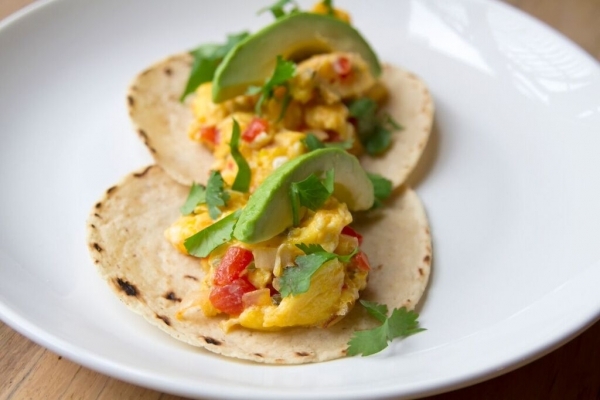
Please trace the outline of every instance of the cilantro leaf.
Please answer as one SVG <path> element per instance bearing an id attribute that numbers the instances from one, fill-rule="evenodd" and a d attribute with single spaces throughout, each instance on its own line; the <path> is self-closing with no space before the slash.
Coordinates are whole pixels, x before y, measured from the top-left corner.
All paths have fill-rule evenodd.
<path id="1" fill-rule="evenodd" d="M 335 14 L 332 0 L 323 0 L 322 3 L 326 9 L 327 11 L 327 15 L 329 15 L 334 16 Z"/>
<path id="2" fill-rule="evenodd" d="M 325 148 L 325 147 L 324 143 L 320 140 L 319 140 L 317 136 L 311 133 L 308 133 L 304 139 L 302 139 L 302 141 L 305 146 L 309 151 L 309 152 L 318 149 Z"/>
<path id="3" fill-rule="evenodd" d="M 344 256 L 328 252 L 320 244 L 307 244 L 301 243 L 295 245 L 305 253 L 305 255 L 296 257 L 296 266 L 288 267 L 284 269 L 279 281 L 280 287 L 279 291 L 282 297 L 304 293 L 309 290 L 311 277 L 323 264 L 336 258 L 344 263 L 348 263 L 353 256 L 358 252 L 358 247 L 350 254 Z"/>
<path id="4" fill-rule="evenodd" d="M 204 185 L 193 183 L 191 187 L 187 198 L 184 204 L 180 209 L 181 215 L 188 215 L 192 213 L 196 207 L 198 205 L 206 202 L 206 189 Z"/>
<path id="5" fill-rule="evenodd" d="M 220 172 L 212 170 L 206 186 L 206 202 L 208 206 L 209 215 L 213 220 L 218 218 L 221 213 L 220 206 L 225 206 L 229 198 L 229 194 L 224 189 L 224 182 Z"/>
<path id="6" fill-rule="evenodd" d="M 373 329 L 354 332 L 354 334 L 348 344 L 347 354 L 350 356 L 361 354 L 366 356 L 380 352 L 387 347 L 389 342 L 396 338 L 402 337 L 406 337 L 424 330 L 418 326 L 418 314 L 413 311 L 409 311 L 404 307 L 398 309 L 394 309 L 389 317 L 386 317 L 387 313 L 387 306 L 368 301 L 360 300 L 360 303 L 366 308 L 369 313 L 383 324 Z"/>
<path id="7" fill-rule="evenodd" d="M 230 148 L 231 154 L 238 167 L 238 171 L 231 189 L 242 192 L 248 192 L 250 186 L 251 176 L 251 170 L 247 162 L 242 155 L 239 150 L 240 128 L 238 123 L 234 118 L 233 123 L 233 129 L 230 144 Z"/>
<path id="8" fill-rule="evenodd" d="M 318 139 L 318 137 L 312 133 L 308 133 L 302 141 L 306 148 L 310 151 L 322 148 L 331 147 L 341 148 L 347 150 L 353 147 L 353 140 L 351 139 L 345 141 L 335 142 L 327 142 L 325 143 Z"/>
<path id="9" fill-rule="evenodd" d="M 308 255 L 320 252 L 326 252 L 322 246 L 318 244 L 311 244 L 299 243 L 301 244 L 296 244 L 296 248 L 297 247 L 301 250 L 307 255 Z"/>
<path id="10" fill-rule="evenodd" d="M 279 279 L 280 288 L 279 291 L 282 297 L 304 293 L 309 289 L 312 275 L 326 262 L 335 258 L 335 254 L 324 252 L 318 252 L 303 256 L 298 256 L 296 259 L 297 266 L 293 266 L 285 268 L 282 275 Z"/>
<path id="11" fill-rule="evenodd" d="M 369 98 L 365 97 L 356 100 L 349 105 L 349 114 L 356 120 L 358 136 L 369 155 L 377 155 L 382 153 L 390 146 L 392 131 L 402 129 L 402 127 L 388 114 L 381 116 L 377 116 L 377 103 Z"/>
<path id="12" fill-rule="evenodd" d="M 206 257 L 216 248 L 232 239 L 233 231 L 242 210 L 238 210 L 233 213 L 225 217 L 206 228 L 198 232 L 184 241 L 184 245 L 188 253 L 193 256 L 200 257 Z"/>
<path id="13" fill-rule="evenodd" d="M 373 185 L 374 191 L 375 200 L 373 208 L 377 208 L 383 206 L 383 201 L 387 199 L 391 195 L 392 191 L 392 182 L 380 175 L 372 173 L 367 173 L 367 175 Z"/>
<path id="14" fill-rule="evenodd" d="M 384 323 L 387 318 L 388 308 L 386 304 L 380 304 L 372 302 L 365 300 L 360 300 L 360 303 L 363 305 L 370 315 L 374 317 L 382 323 Z"/>
<path id="15" fill-rule="evenodd" d="M 270 11 L 276 19 L 286 15 L 285 6 L 289 4 L 293 4 L 294 6 L 289 13 L 293 13 L 299 11 L 299 7 L 296 1 L 292 0 L 279 0 L 270 6 L 265 7 L 258 11 L 258 14 L 262 14 L 266 11 Z"/>
<path id="16" fill-rule="evenodd" d="M 356 331 L 348 343 L 347 355 L 352 356 L 360 354 L 364 356 L 372 355 L 381 351 L 387 347 L 389 339 L 388 340 L 387 327 L 385 323 L 371 330 Z"/>
<path id="17" fill-rule="evenodd" d="M 249 32 L 243 32 L 236 34 L 228 35 L 226 43 L 222 44 L 209 44 L 203 45 L 190 52 L 194 58 L 194 62 L 184 91 L 179 99 L 182 101 L 199 86 L 203 83 L 211 81 L 218 66 L 227 53 L 236 45 L 248 36 Z"/>
<path id="18" fill-rule="evenodd" d="M 365 143 L 365 148 L 368 154 L 373 155 L 377 155 L 383 153 L 390 146 L 391 142 L 391 132 L 387 129 L 381 126 L 377 125 L 371 134 L 368 138 Z"/>
<path id="19" fill-rule="evenodd" d="M 326 172 L 326 176 L 324 180 L 319 179 L 314 173 L 310 175 L 304 180 L 297 182 L 292 182 L 290 186 L 290 195 L 292 203 L 293 218 L 293 222 L 295 226 L 299 224 L 299 214 L 300 206 L 304 206 L 312 210 L 316 210 L 323 205 L 333 192 L 333 187 L 334 181 L 333 170 L 331 170 Z"/>
<path id="20" fill-rule="evenodd" d="M 265 83 L 262 87 L 252 86 L 248 88 L 247 93 L 252 95 L 261 93 L 255 107 L 255 112 L 257 115 L 261 115 L 263 102 L 273 98 L 276 87 L 281 86 L 287 87 L 287 83 L 294 75 L 296 71 L 296 64 L 292 61 L 286 61 L 278 54 L 276 61 L 276 65 L 272 75 Z M 285 113 L 286 104 L 289 104 L 289 94 L 286 90 L 286 98 L 284 98 L 284 103 L 281 112 L 280 119 Z"/>

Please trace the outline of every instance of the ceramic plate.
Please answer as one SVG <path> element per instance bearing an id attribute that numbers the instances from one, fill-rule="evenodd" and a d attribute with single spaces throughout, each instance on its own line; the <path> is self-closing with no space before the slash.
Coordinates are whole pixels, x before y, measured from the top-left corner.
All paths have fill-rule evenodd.
<path id="1" fill-rule="evenodd" d="M 125 308 L 95 271 L 85 245 L 85 222 L 89 209 L 104 191 L 127 173 L 152 161 L 127 118 L 125 91 L 133 76 L 160 58 L 208 42 L 221 42 L 227 33 L 258 29 L 272 19 L 270 15 L 256 16 L 256 11 L 270 1 L 85 1 L 63 0 L 39 3 L 2 22 L 0 28 L 0 308 L 1 319 L 36 342 L 87 367 L 139 385 L 191 397 L 275 399 L 283 397 L 317 399 L 423 395 L 466 385 L 510 370 L 557 347 L 597 319 L 600 311 L 600 246 L 600 157 L 600 68 L 592 58 L 552 30 L 501 3 L 474 0 L 389 1 L 373 3 L 339 0 L 383 60 L 408 68 L 422 77 L 432 90 L 437 109 L 434 133 L 411 183 L 423 199 L 431 222 L 434 245 L 434 272 L 421 307 L 421 323 L 428 331 L 397 342 L 380 355 L 299 366 L 272 366 L 232 361 L 176 341 Z"/>

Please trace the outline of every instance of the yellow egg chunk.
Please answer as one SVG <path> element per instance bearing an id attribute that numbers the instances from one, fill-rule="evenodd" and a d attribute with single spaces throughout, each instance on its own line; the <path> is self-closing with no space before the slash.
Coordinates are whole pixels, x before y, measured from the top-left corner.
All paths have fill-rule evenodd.
<path id="1" fill-rule="evenodd" d="M 299 227 L 291 229 L 288 235 L 288 242 L 292 244 L 320 244 L 326 251 L 333 252 L 338 245 L 340 232 L 344 227 L 352 222 L 352 216 L 345 203 L 341 203 L 333 197 L 330 197 L 322 207 L 315 212 L 309 212 L 308 216 L 302 221 Z"/>

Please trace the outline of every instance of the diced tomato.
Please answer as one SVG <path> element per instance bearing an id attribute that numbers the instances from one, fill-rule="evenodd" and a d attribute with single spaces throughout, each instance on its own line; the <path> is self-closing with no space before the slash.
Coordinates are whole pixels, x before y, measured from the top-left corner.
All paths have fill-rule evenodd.
<path id="1" fill-rule="evenodd" d="M 341 56 L 343 57 L 339 57 L 334 61 L 333 66 L 333 68 L 336 74 L 342 78 L 347 77 L 352 71 L 352 66 L 350 61 L 348 58 Z"/>
<path id="2" fill-rule="evenodd" d="M 358 269 L 365 271 L 370 271 L 371 267 L 368 259 L 366 255 L 363 251 L 359 251 L 359 253 L 354 256 L 353 259 L 354 264 L 356 265 Z"/>
<path id="3" fill-rule="evenodd" d="M 268 121 L 262 118 L 254 117 L 248 126 L 242 134 L 242 139 L 248 142 L 252 142 L 259 134 L 268 130 Z"/>
<path id="4" fill-rule="evenodd" d="M 238 315 L 244 310 L 242 298 L 244 294 L 257 290 L 248 280 L 241 278 L 223 286 L 217 286 L 212 289 L 209 296 L 210 301 L 214 307 L 221 311 L 231 315 Z"/>
<path id="5" fill-rule="evenodd" d="M 325 132 L 327 135 L 327 139 L 324 141 L 329 142 L 340 142 L 341 140 L 340 134 L 336 131 L 332 130 L 326 130 Z"/>
<path id="6" fill-rule="evenodd" d="M 228 248 L 218 267 L 216 269 L 213 282 L 218 286 L 222 286 L 230 283 L 239 278 L 241 274 L 253 260 L 253 256 L 251 251 L 237 246 L 233 246 Z"/>
<path id="7" fill-rule="evenodd" d="M 204 141 L 214 145 L 219 143 L 219 132 L 217 128 L 213 125 L 209 126 L 205 126 L 201 128 L 200 129 L 200 138 Z"/>
<path id="8" fill-rule="evenodd" d="M 362 235 L 355 231 L 352 227 L 348 226 L 345 226 L 340 233 L 345 235 L 354 237 L 358 239 L 358 242 L 359 246 L 362 245 L 363 239 Z"/>

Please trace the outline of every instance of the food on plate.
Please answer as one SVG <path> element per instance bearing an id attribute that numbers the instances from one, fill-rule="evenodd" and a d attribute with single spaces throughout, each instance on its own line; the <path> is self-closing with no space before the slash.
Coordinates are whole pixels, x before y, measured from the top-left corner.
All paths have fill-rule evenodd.
<path id="1" fill-rule="evenodd" d="M 89 250 L 102 275 L 127 305 L 178 339 L 227 356 L 269 363 L 298 363 L 322 361 L 349 355 L 368 355 L 383 350 L 393 338 L 420 332 L 414 308 L 426 287 L 431 267 L 431 242 L 427 218 L 417 195 L 409 188 L 399 187 L 416 163 L 430 134 L 433 106 L 428 90 L 417 77 L 401 69 L 380 65 L 374 51 L 349 22 L 349 15 L 326 1 L 316 4 L 312 13 L 285 10 L 290 1 L 280 1 L 268 8 L 277 21 L 254 34 L 231 34 L 224 45 L 203 45 L 190 54 L 175 55 L 137 76 L 128 93 L 130 115 L 157 164 L 131 174 L 110 189 L 94 207 L 88 222 Z"/>

